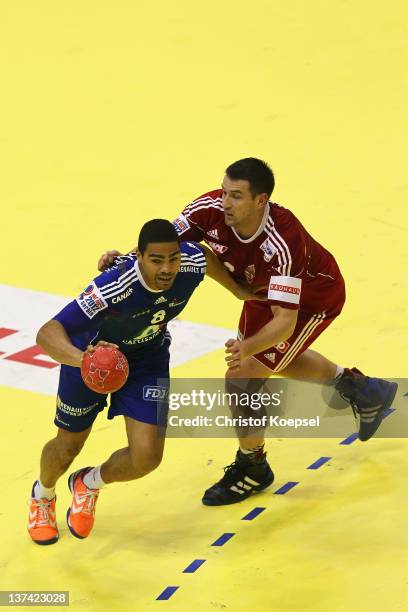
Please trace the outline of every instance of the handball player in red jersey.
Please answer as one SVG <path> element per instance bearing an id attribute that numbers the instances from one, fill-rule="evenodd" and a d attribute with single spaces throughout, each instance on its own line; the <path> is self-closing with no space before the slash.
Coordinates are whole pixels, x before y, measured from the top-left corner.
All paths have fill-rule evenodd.
<path id="1" fill-rule="evenodd" d="M 351 406 L 359 425 L 359 438 L 364 441 L 369 439 L 379 427 L 384 413 L 390 406 L 396 394 L 397 384 L 382 379 L 365 376 L 356 368 L 343 368 L 309 347 L 340 313 L 345 301 L 344 281 L 334 257 L 310 235 L 290 210 L 269 200 L 275 184 L 273 172 L 263 160 L 247 158 L 235 162 L 227 168 L 221 188 L 204 194 L 187 206 L 174 223 L 181 240 L 203 241 L 208 244 L 236 281 L 255 287 L 266 287 L 267 301 L 246 301 L 240 316 L 238 338 L 227 340 L 227 391 L 235 379 L 265 379 L 275 374 L 289 378 L 331 385 Z M 202 500 L 205 505 L 223 505 L 242 501 L 254 491 L 262 490 L 273 482 L 273 473 L 266 459 L 263 434 L 258 432 L 254 435 L 242 437 L 235 460 L 226 470 L 222 479 L 207 490 Z M 108 251 L 99 261 L 100 268 L 111 262 L 118 251 Z"/>

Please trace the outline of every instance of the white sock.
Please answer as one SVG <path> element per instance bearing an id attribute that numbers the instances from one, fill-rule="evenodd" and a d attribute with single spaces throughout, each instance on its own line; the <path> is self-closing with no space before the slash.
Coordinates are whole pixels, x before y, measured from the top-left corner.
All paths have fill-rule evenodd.
<path id="1" fill-rule="evenodd" d="M 88 472 L 86 474 L 83 479 L 84 484 L 91 489 L 97 489 L 102 488 L 105 484 L 101 476 L 101 465 L 95 467 Z"/>
<path id="2" fill-rule="evenodd" d="M 41 482 L 39 478 L 35 484 L 34 491 L 34 495 L 35 499 L 40 499 L 45 498 L 49 500 L 53 499 L 55 496 L 55 486 L 50 488 L 45 487 Z"/>
<path id="3" fill-rule="evenodd" d="M 335 379 L 339 379 L 341 377 L 344 372 L 344 367 L 338 365 L 337 364 L 336 369 Z"/>

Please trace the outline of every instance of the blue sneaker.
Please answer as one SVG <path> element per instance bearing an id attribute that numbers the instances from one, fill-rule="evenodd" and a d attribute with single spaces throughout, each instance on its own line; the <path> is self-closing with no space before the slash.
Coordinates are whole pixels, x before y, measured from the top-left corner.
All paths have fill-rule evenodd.
<path id="1" fill-rule="evenodd" d="M 347 401 L 351 406 L 355 417 L 359 424 L 358 438 L 362 441 L 366 441 L 372 437 L 379 427 L 386 411 L 391 405 L 395 397 L 398 387 L 397 383 L 387 381 L 383 379 L 365 376 L 356 368 L 346 369 L 340 378 L 336 383 L 335 387 L 343 399 Z"/>

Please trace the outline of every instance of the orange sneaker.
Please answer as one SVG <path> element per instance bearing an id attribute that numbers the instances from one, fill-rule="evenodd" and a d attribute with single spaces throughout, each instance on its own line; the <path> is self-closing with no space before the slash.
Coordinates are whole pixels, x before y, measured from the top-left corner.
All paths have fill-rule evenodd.
<path id="1" fill-rule="evenodd" d="M 90 489 L 84 484 L 83 479 L 84 475 L 93 467 L 87 467 L 73 473 L 69 476 L 68 483 L 69 489 L 73 495 L 73 499 L 70 507 L 67 512 L 67 524 L 72 534 L 76 537 L 82 539 L 88 537 L 94 525 L 95 506 L 99 495 L 99 489 Z"/>
<path id="2" fill-rule="evenodd" d="M 29 504 L 30 506 L 28 524 L 27 528 L 31 538 L 36 543 L 40 545 L 48 545 L 57 542 L 59 538 L 59 534 L 56 522 L 56 516 L 55 509 L 56 497 L 50 500 L 46 498 L 38 499 L 34 498 L 34 492 L 35 482 L 32 489 L 31 498 Z"/>

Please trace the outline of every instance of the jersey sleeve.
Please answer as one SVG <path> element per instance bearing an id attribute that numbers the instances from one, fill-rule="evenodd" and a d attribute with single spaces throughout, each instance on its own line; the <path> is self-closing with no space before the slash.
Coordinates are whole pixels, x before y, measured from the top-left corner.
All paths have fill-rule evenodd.
<path id="1" fill-rule="evenodd" d="M 269 279 L 268 298 L 271 305 L 276 305 L 291 309 L 300 309 L 303 278 L 306 269 L 307 247 L 304 235 L 299 229 L 298 224 L 293 222 L 289 212 L 285 210 L 284 223 L 280 224 L 279 232 L 273 224 L 268 227 L 268 240 L 262 245 L 266 257 L 271 258 L 272 273 Z"/>
<path id="2" fill-rule="evenodd" d="M 182 240 L 199 242 L 203 240 L 206 232 L 211 226 L 210 215 L 212 208 L 221 206 L 221 190 L 216 190 L 202 195 L 186 206 L 180 215 L 173 222 L 177 232 Z"/>
<path id="3" fill-rule="evenodd" d="M 298 310 L 300 307 L 300 299 L 301 295 L 302 279 L 297 277 L 272 275 L 270 278 L 268 290 L 268 300 L 272 306 L 273 305 L 282 306 L 283 308 L 294 309 Z"/>
<path id="4" fill-rule="evenodd" d="M 182 213 L 172 222 L 181 240 L 194 240 L 198 242 L 202 240 L 204 236 L 204 232 L 195 224 L 194 220 L 187 217 L 184 209 Z"/>
<path id="5" fill-rule="evenodd" d="M 88 328 L 100 318 L 102 318 L 102 313 L 109 305 L 102 295 L 100 289 L 96 283 L 96 279 L 94 279 L 75 300 L 72 301 L 59 312 L 53 318 L 62 324 L 68 334 L 74 334 L 84 331 Z"/>
<path id="6" fill-rule="evenodd" d="M 69 335 L 79 333 L 86 330 L 89 325 L 89 319 L 79 307 L 75 299 L 68 304 L 58 313 L 52 318 L 60 323 L 61 323 Z"/>
<path id="7" fill-rule="evenodd" d="M 196 287 L 204 279 L 206 272 L 206 258 L 204 249 L 198 243 L 192 242 L 183 242 L 181 245 L 181 256 L 180 273 L 187 273 L 192 282 Z"/>
<path id="8" fill-rule="evenodd" d="M 136 272 L 134 266 L 134 257 L 128 256 L 119 258 L 116 264 L 105 271 L 93 280 L 76 299 L 71 302 L 52 318 L 61 323 L 69 334 L 77 333 L 85 330 L 91 327 L 104 317 L 105 312 L 111 304 L 113 298 L 128 288 L 134 281 L 136 277 Z"/>

